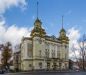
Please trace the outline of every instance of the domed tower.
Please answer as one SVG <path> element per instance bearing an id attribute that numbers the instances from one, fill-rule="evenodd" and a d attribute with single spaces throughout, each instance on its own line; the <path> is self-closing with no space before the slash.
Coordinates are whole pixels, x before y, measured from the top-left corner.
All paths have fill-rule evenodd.
<path id="1" fill-rule="evenodd" d="M 36 36 L 40 37 L 44 37 L 46 34 L 45 30 L 43 29 L 41 25 L 42 25 L 42 22 L 37 18 L 34 23 L 34 27 L 31 33 L 32 38 L 33 37 Z"/>
<path id="2" fill-rule="evenodd" d="M 33 48 L 32 52 L 33 56 L 33 66 L 34 70 L 37 69 L 41 69 L 39 68 L 43 69 L 46 67 L 42 65 L 45 65 L 45 62 L 43 57 L 45 56 L 45 37 L 46 33 L 44 29 L 42 27 L 42 23 L 40 19 L 38 17 L 38 2 L 37 4 L 37 17 L 34 23 L 34 27 L 32 31 L 31 32 L 32 42 Z M 39 66 L 39 64 L 40 64 L 40 65 Z"/>
<path id="3" fill-rule="evenodd" d="M 62 42 L 60 43 L 69 43 L 69 39 L 66 35 L 66 32 L 64 28 L 63 27 L 63 15 L 62 17 L 62 29 L 60 31 L 60 35 L 58 39 Z"/>
<path id="4" fill-rule="evenodd" d="M 66 32 L 64 28 L 63 27 L 63 16 L 62 19 L 62 27 L 60 31 L 60 35 L 58 39 L 60 42 L 60 46 L 61 44 L 60 49 L 60 60 L 62 60 L 61 63 L 62 61 L 61 66 L 62 68 L 68 69 L 69 67 L 69 39 L 66 35 Z M 65 67 L 63 67 L 63 66 L 64 66 Z"/>
<path id="5" fill-rule="evenodd" d="M 33 37 L 36 36 L 40 37 L 44 37 L 46 33 L 44 29 L 43 29 L 41 25 L 42 25 L 42 23 L 40 19 L 39 21 L 38 14 L 38 1 L 37 3 L 37 18 L 34 23 L 34 27 L 31 33 L 32 38 Z"/>
<path id="6" fill-rule="evenodd" d="M 69 43 L 69 39 L 66 35 L 66 32 L 64 28 L 63 27 L 60 31 L 60 34 L 59 39 L 61 42 L 62 43 Z"/>

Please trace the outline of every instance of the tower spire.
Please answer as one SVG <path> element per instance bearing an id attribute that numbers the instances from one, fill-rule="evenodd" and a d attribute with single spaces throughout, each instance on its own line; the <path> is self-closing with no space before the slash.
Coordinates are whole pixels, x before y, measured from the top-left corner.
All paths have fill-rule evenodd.
<path id="1" fill-rule="evenodd" d="M 37 0 L 37 18 L 38 20 L 38 15 L 39 13 L 38 14 L 39 10 L 38 7 L 39 3 Z"/>
<path id="2" fill-rule="evenodd" d="M 62 30 L 63 28 L 63 20 L 64 16 L 62 16 Z"/>

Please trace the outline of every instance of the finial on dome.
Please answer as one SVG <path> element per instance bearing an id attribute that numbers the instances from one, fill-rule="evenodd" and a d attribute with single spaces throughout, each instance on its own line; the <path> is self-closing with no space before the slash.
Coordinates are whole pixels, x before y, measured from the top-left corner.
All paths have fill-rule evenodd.
<path id="1" fill-rule="evenodd" d="M 64 16 L 62 14 L 62 30 L 63 28 L 63 20 Z"/>
<path id="2" fill-rule="evenodd" d="M 64 15 L 62 15 L 62 27 L 60 31 L 61 32 L 66 32 L 63 26 L 63 23 Z"/>
<path id="3" fill-rule="evenodd" d="M 38 20 L 39 9 L 38 8 L 39 2 L 37 0 L 37 18 Z"/>

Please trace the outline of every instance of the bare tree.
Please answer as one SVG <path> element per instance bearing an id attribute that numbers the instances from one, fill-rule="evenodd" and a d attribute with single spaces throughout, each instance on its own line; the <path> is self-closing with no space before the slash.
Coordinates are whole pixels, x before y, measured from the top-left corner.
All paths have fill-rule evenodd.
<path id="1" fill-rule="evenodd" d="M 78 43 L 79 44 L 80 52 L 80 62 L 82 62 L 82 69 L 85 70 L 86 65 L 85 67 L 86 55 L 86 36 L 85 33 Z"/>
<path id="2" fill-rule="evenodd" d="M 78 66 L 81 68 L 83 69 L 81 70 L 85 70 L 86 66 L 86 35 L 84 34 L 78 41 L 78 48 L 76 48 L 74 44 L 72 47 L 72 49 L 71 49 L 74 54 L 73 59 L 74 57 L 76 61 Z M 76 51 L 77 51 L 79 55 L 77 57 Z"/>

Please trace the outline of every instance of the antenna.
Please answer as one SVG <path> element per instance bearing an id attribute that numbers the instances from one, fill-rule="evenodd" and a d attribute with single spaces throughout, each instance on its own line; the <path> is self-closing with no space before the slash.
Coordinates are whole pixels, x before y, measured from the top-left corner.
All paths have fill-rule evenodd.
<path id="1" fill-rule="evenodd" d="M 37 0 L 37 20 L 38 18 L 38 8 L 39 2 Z"/>

